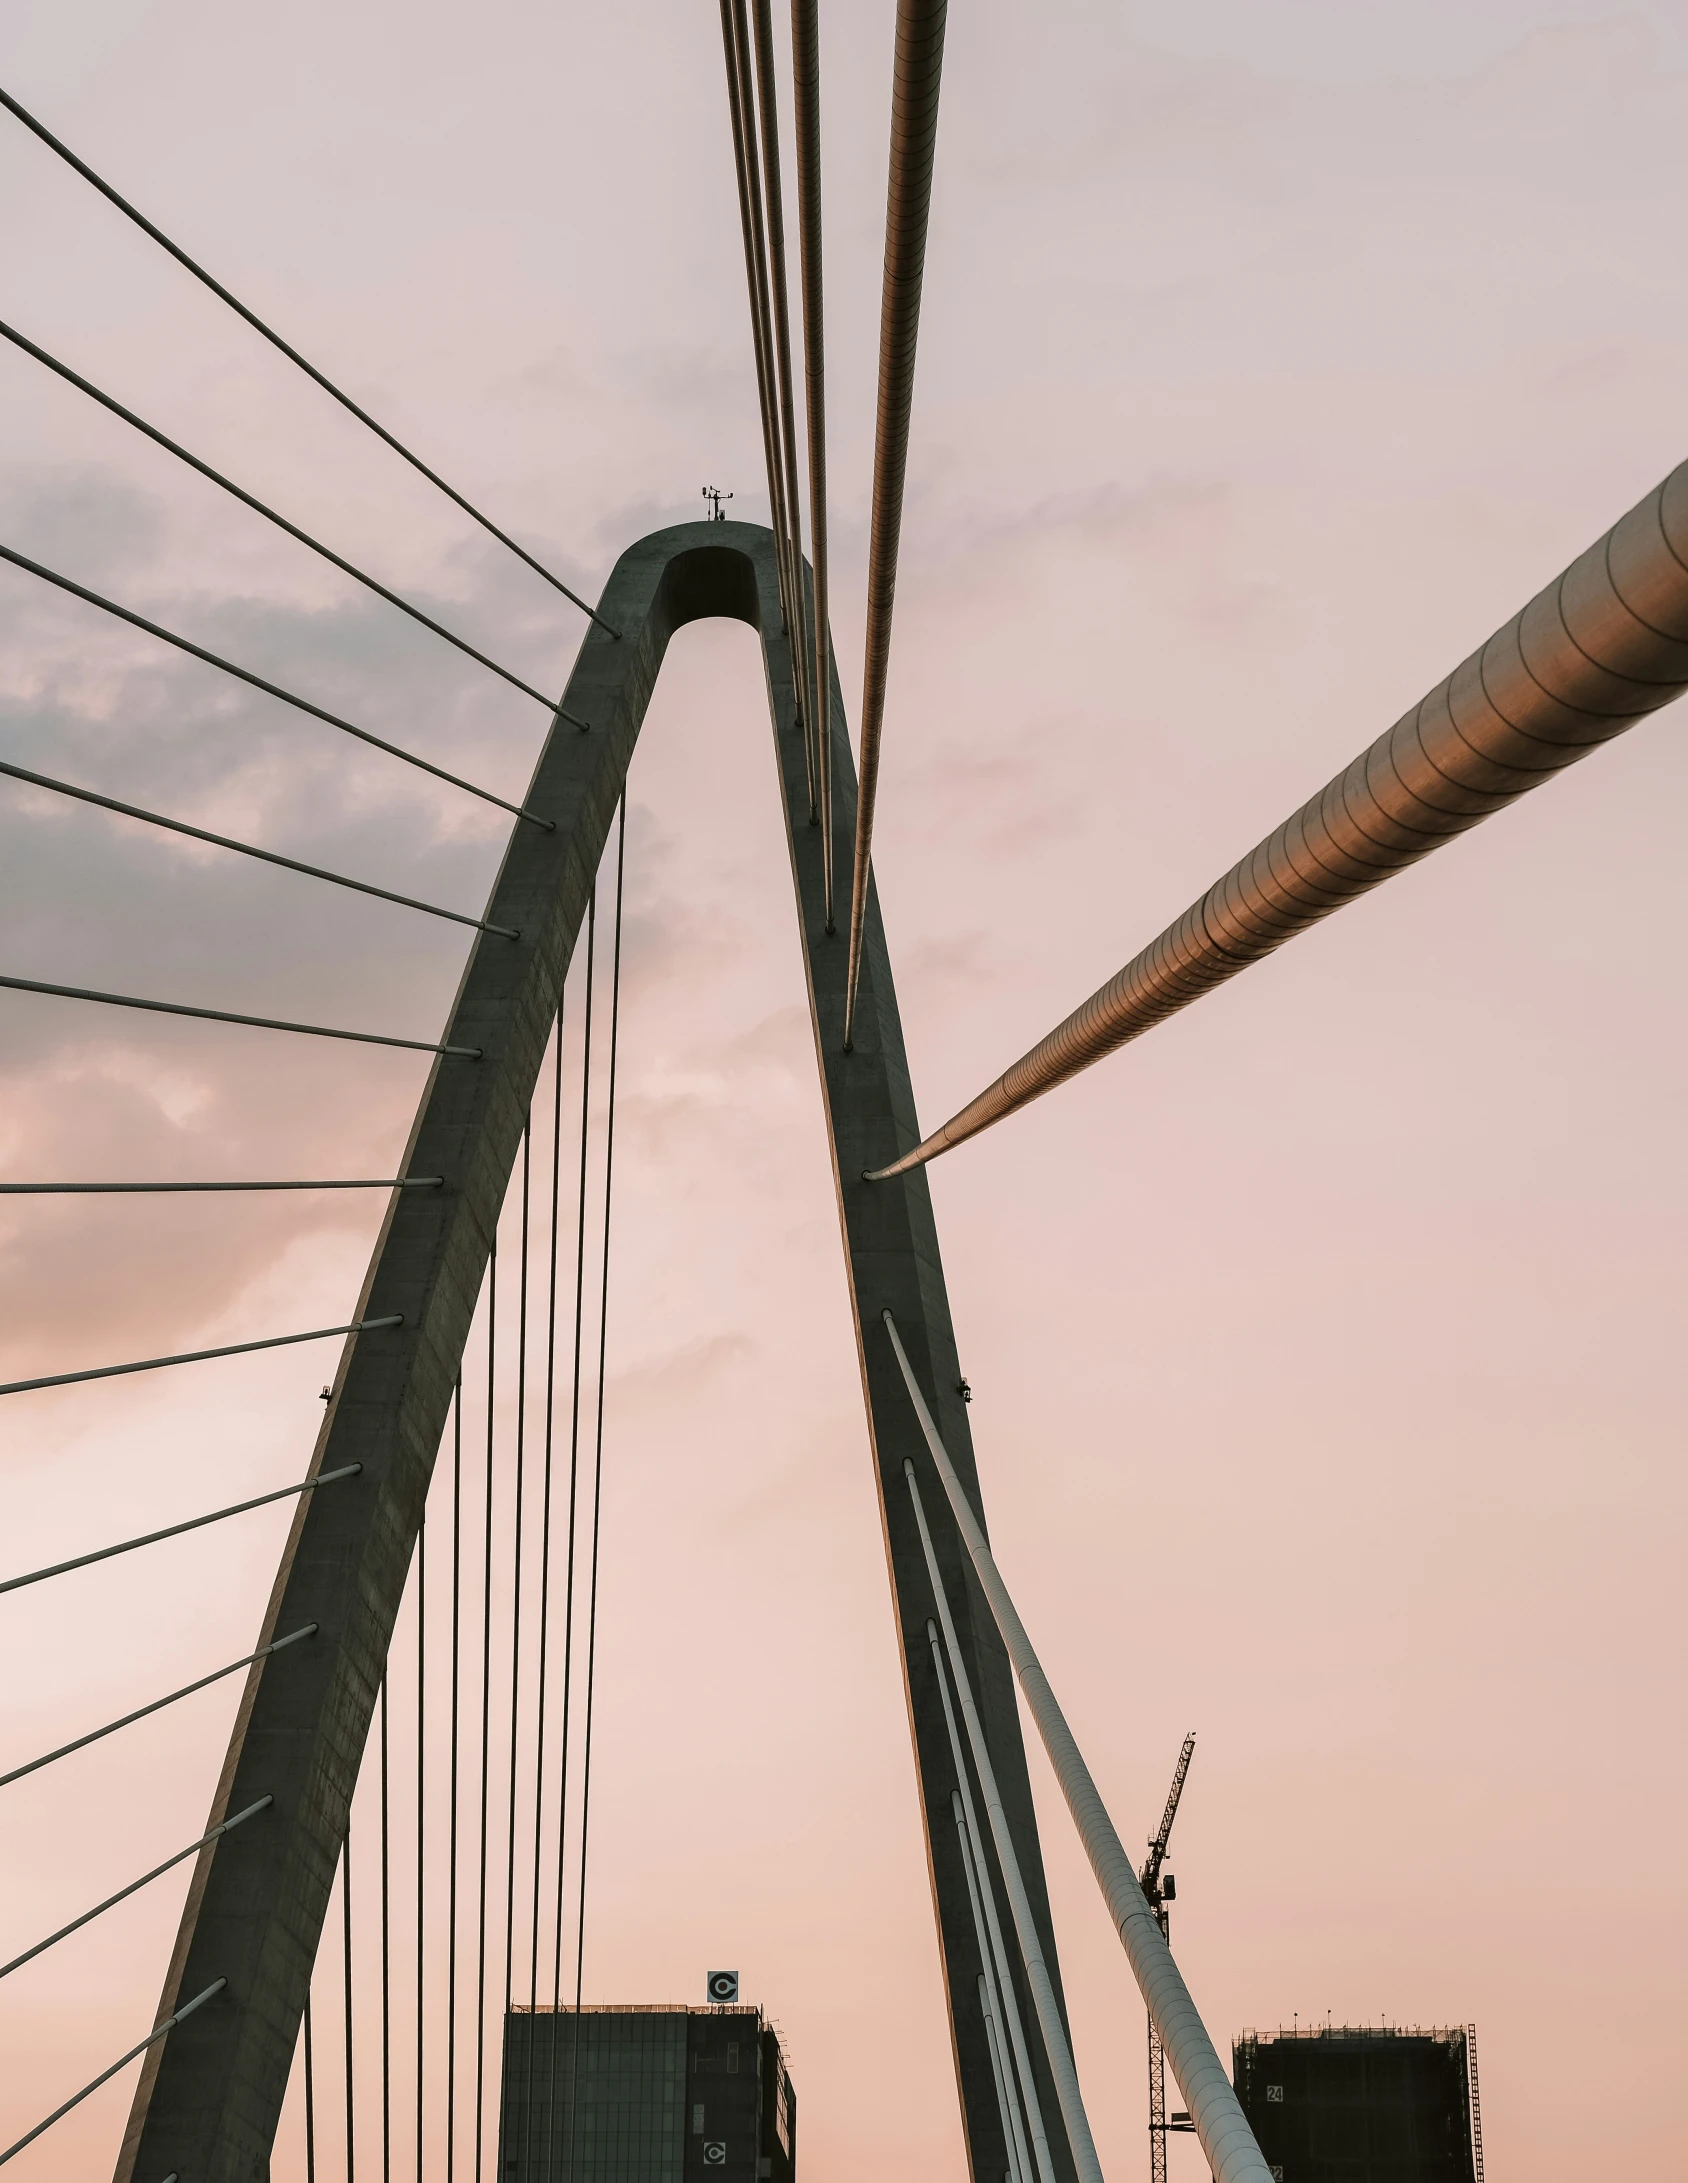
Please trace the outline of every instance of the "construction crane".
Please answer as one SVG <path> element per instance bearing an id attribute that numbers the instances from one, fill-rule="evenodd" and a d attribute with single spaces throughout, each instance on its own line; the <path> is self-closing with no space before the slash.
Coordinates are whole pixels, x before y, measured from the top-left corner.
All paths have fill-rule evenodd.
<path id="1" fill-rule="evenodd" d="M 1154 1913 L 1163 1937 L 1169 1934 L 1168 1904 L 1176 1898 L 1175 1877 L 1162 1869 L 1196 1740 L 1193 1732 L 1184 1739 L 1158 1830 L 1149 1842 L 1149 1855 L 1138 1877 L 1144 1894 Z M 1188 2112 L 1176 2111 L 1169 2120 L 1166 2112 L 1164 2051 L 1151 2016 L 1148 2025 L 1149 2091 L 1149 2127 L 1152 2183 L 1167 2183 L 1167 2134 L 1192 2132 L 1195 2127 Z"/>

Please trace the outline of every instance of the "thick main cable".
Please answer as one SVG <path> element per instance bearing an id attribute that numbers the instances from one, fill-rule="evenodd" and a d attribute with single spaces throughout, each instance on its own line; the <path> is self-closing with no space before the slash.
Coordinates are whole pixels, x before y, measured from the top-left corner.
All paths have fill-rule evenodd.
<path id="1" fill-rule="evenodd" d="M 0 974 L 0 987 L 51 997 L 63 997 L 91 1003 L 292 1033 L 479 1060 L 483 1050 L 322 1026 L 161 1001 Z"/>
<path id="2" fill-rule="evenodd" d="M 310 877 L 436 917 L 515 940 L 521 936 L 516 928 L 495 925 L 466 913 L 457 912 L 344 875 L 135 806 L 104 795 L 0 760 L 0 774 L 78 801 Z"/>
<path id="3" fill-rule="evenodd" d="M 403 1315 L 391 1315 L 339 1326 L 193 1352 L 49 1376 L 0 1385 L 0 1396 L 209 1360 L 327 1338 L 404 1325 Z"/>
<path id="4" fill-rule="evenodd" d="M 0 1776 L 0 1789 L 33 1773 L 241 1670 L 314 1634 L 319 1626 L 313 1622 L 152 1702 Z"/>
<path id="5" fill-rule="evenodd" d="M 126 2066 L 223 1990 L 227 1984 L 226 1978 L 220 1977 L 193 1999 L 162 2022 L 149 2034 L 36 2126 L 0 2154 L 0 2166 L 7 2163 Z"/>
<path id="6" fill-rule="evenodd" d="M 555 831 L 555 822 L 508 801 L 372 733 L 254 673 L 0 543 L 0 559 L 264 693 L 408 765 L 548 831 Z"/>
<path id="7" fill-rule="evenodd" d="M 1216 2183 L 1271 2183 L 1271 2173 L 1175 1962 L 1027 1636 L 915 1376 L 890 1311 L 882 1314 L 901 1373 L 957 1527 L 1133 1972 L 1185 2101 Z M 913 1464 L 903 1465 L 935 1582 L 937 1575 Z"/>
<path id="8" fill-rule="evenodd" d="M 1356 898 L 1512 802 L 1666 704 L 1688 687 L 1688 466 L 1685 461 L 1416 705 L 1241 860 L 1107 983 L 931 1136 L 864 1178 L 882 1182 L 933 1159 L 1088 1068 Z"/>
<path id="9" fill-rule="evenodd" d="M 0 90 L 0 102 L 42 141 L 207 288 L 460 509 L 615 639 L 620 633 L 563 582 L 467 500 L 151 222 L 4 90 Z"/>
<path id="10" fill-rule="evenodd" d="M 813 615 L 810 661 L 822 840 L 824 916 L 827 933 L 834 931 L 834 853 L 832 801 L 831 680 L 828 551 L 818 0 L 791 0 L 794 105 L 812 553 Z"/>
<path id="11" fill-rule="evenodd" d="M 26 353 L 336 569 L 515 688 L 555 712 L 560 710 L 559 704 L 301 528 L 94 385 L 0 319 L 0 335 Z"/>
<path id="12" fill-rule="evenodd" d="M 946 0 L 899 0 L 896 29 L 863 679 L 859 735 L 860 757 L 843 1042 L 850 1049 L 860 974 L 905 481 L 946 20 Z"/>
<path id="13" fill-rule="evenodd" d="M 266 1795 L 212 1829 L 183 1849 L 0 1967 L 0 1979 L 4 1978 L 106 1912 L 208 1845 L 270 1806 L 274 1801 L 272 1796 Z"/>
<path id="14" fill-rule="evenodd" d="M 0 1595 L 191 1531 L 276 1501 L 305 1493 L 362 1472 L 362 1463 L 353 1463 L 198 1517 L 7 1580 L 0 1581 Z"/>

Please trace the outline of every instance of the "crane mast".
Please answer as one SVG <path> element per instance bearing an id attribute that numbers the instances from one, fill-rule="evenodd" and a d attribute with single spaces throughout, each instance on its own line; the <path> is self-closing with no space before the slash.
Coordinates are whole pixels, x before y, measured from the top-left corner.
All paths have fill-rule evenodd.
<path id="1" fill-rule="evenodd" d="M 1169 1935 L 1168 1903 L 1176 1897 L 1173 1875 L 1162 1876 L 1162 1869 L 1193 1752 L 1195 1737 L 1193 1732 L 1184 1739 L 1158 1830 L 1149 1840 L 1149 1855 L 1138 1877 L 1164 1938 Z M 1188 2114 L 1176 2114 L 1169 2120 L 1166 2113 L 1164 2052 L 1151 2016 L 1148 2025 L 1149 2099 L 1149 2129 L 1152 2183 L 1167 2183 L 1166 2135 L 1191 2131 L 1194 2127 Z"/>

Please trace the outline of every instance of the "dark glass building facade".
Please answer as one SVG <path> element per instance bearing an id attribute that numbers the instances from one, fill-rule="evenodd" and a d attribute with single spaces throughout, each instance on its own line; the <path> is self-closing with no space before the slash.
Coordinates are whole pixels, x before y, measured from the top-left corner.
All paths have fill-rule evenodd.
<path id="1" fill-rule="evenodd" d="M 645 2006 L 512 2010 L 505 2021 L 499 2183 L 795 2183 L 796 2100 L 777 2035 L 754 2007 Z"/>
<path id="2" fill-rule="evenodd" d="M 1404 2030 L 1378 2027 L 1328 2027 L 1263 2035 L 1246 2031 L 1233 2045 L 1233 2077 L 1237 2095 L 1268 2164 L 1281 2183 L 1475 2183 L 1470 2066 L 1465 2029 Z"/>

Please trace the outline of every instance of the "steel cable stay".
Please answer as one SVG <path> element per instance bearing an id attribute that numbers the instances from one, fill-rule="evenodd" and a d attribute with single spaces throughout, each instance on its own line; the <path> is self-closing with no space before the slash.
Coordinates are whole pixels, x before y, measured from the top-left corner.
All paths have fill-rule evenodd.
<path id="1" fill-rule="evenodd" d="M 156 2026 L 154 2030 L 46 2118 L 0 2154 L 0 2165 L 6 2164 L 117 2074 L 224 1989 L 228 1981 L 219 1978 Z M 163 2183 L 180 2183 L 173 2174 L 163 2179 Z"/>
<path id="2" fill-rule="evenodd" d="M 160 1698 L 0 1776 L 0 1789 L 25 1777 L 183 1699 L 248 1666 L 315 1635 L 318 1624 L 309 1624 Z"/>
<path id="3" fill-rule="evenodd" d="M 613 639 L 620 633 L 583 599 L 473 505 L 211 275 L 121 195 L 10 95 L 0 88 L 0 103 L 94 188 L 282 354 L 480 526 L 577 607 Z"/>
<path id="4" fill-rule="evenodd" d="M 113 993 L 0 974 L 0 987 L 47 996 L 231 1024 L 476 1060 L 483 1058 L 481 1049 L 310 1024 Z"/>
<path id="5" fill-rule="evenodd" d="M 196 1193 L 234 1193 L 366 1189 L 398 1190 L 443 1187 L 444 1177 L 402 1177 L 362 1179 L 213 1180 L 117 1182 L 0 1182 L 0 1195 L 167 1194 Z"/>
<path id="6" fill-rule="evenodd" d="M 75 800 L 304 875 L 440 918 L 515 940 L 521 936 L 516 928 L 494 925 L 482 919 L 433 904 L 198 827 L 41 774 L 0 759 L 0 774 Z"/>
<path id="7" fill-rule="evenodd" d="M 309 1492 L 362 1472 L 362 1464 L 351 1464 L 187 1520 L 0 1583 L 1 1595 L 224 1520 L 261 1506 Z"/>
<path id="8" fill-rule="evenodd" d="M 186 1847 L 0 1967 L 0 1978 L 6 1977 L 213 1842 L 271 1806 L 274 1798 L 265 1796 L 210 1830 Z"/>
<path id="9" fill-rule="evenodd" d="M 486 2009 L 491 1738 L 491 1689 L 494 1549 L 495 1420 L 498 1238 L 495 1228 L 490 1244 L 487 1272 L 487 1330 L 481 1659 L 479 1804 L 477 1842 L 474 2113 L 475 2183 L 481 2183 L 485 2124 Z"/>
<path id="10" fill-rule="evenodd" d="M 601 1530 L 607 1341 L 617 1048 L 621 959 L 626 803 L 624 791 L 618 810 L 618 844 L 609 1053 L 600 1292 L 598 1299 L 599 1336 L 595 1396 L 595 1441 L 588 1619 L 588 1645 L 577 1870 L 577 1907 L 574 2034 L 571 2044 L 571 2078 L 568 2175 L 574 2176 L 579 2109 L 578 2084 L 581 2042 L 580 2030 L 587 1903 L 587 1859 Z"/>
<path id="11" fill-rule="evenodd" d="M 0 319 L 0 335 L 310 551 L 487 670 L 554 712 L 560 709 L 558 703 L 307 532 L 153 426 L 24 336 L 21 332 Z M 566 715 L 576 727 L 587 724 Z"/>
<path id="12" fill-rule="evenodd" d="M 776 541 L 782 621 L 790 628 L 789 565 L 786 547 L 783 462 L 774 428 L 775 410 L 771 326 L 766 277 L 765 240 L 749 79 L 750 53 L 743 0 L 720 0 L 729 118 L 733 144 L 759 409 L 772 525 Z"/>
<path id="13" fill-rule="evenodd" d="M 503 2001 L 502 2020 L 508 2021 L 513 1995 L 515 1955 L 516 1848 L 521 1709 L 521 1640 L 523 1593 L 523 1539 L 526 1499 L 527 1358 L 529 1323 L 530 1245 L 532 1191 L 532 1107 L 521 1130 L 515 1396 L 515 1433 L 511 1567 L 509 1727 Z"/>
<path id="14" fill-rule="evenodd" d="M 822 838 L 824 918 L 829 936 L 834 929 L 833 785 L 827 491 L 818 0 L 792 0 L 794 127 L 799 214 L 799 243 L 805 373 L 805 406 L 812 543 L 812 636 L 810 658 Z"/>
<path id="15" fill-rule="evenodd" d="M 358 1334 L 404 1325 L 403 1315 L 393 1314 L 337 1326 L 174 1355 L 0 1384 L 0 1396 L 148 1371 L 177 1365 L 217 1359 L 349 1334 Z"/>
<path id="16" fill-rule="evenodd" d="M 1004 2043 L 1001 2059 L 1006 2142 L 1027 2183 L 1033 2183 L 1032 2163 L 1035 2156 L 1037 2183 L 1052 2183 L 1053 2169 L 1049 2145 L 1010 1962 L 1004 1938 L 944 1663 L 944 1652 L 937 1624 L 927 1621 L 927 1636 L 957 1785 L 953 1801 L 963 1865 L 978 1932 L 981 1974 L 986 1986 L 987 2006 L 993 2015 L 1000 2000 Z"/>
<path id="17" fill-rule="evenodd" d="M 550 1190 L 548 1234 L 545 1381 L 540 1533 L 541 1543 L 540 1597 L 537 1647 L 538 1669 L 535 1721 L 535 1780 L 532 1896 L 530 1916 L 529 2007 L 538 2005 L 547 1707 L 550 1648 L 550 1611 L 556 1406 L 556 1337 L 559 1291 L 564 1011 L 560 1006 L 556 1020 L 552 1123 L 550 1137 Z"/>
<path id="18" fill-rule="evenodd" d="M 594 1013 L 596 889 L 586 907 L 587 944 L 581 1069 L 582 1091 L 578 1163 L 571 1370 L 570 1440 L 565 1568 L 564 1648 L 555 1887 L 552 1999 L 553 2019 L 561 2014 L 572 1711 L 574 1692 L 574 1650 L 579 1499 L 579 1474 L 589 1140 L 589 1100 Z M 557 2039 L 553 2036 L 547 2074 L 547 2110 L 555 2131 L 560 2059 Z"/>
<path id="19" fill-rule="evenodd" d="M 786 498 L 788 578 L 792 610 L 793 666 L 797 684 L 797 702 L 817 790 L 812 820 L 819 819 L 818 775 L 819 758 L 811 693 L 810 622 L 805 595 L 800 486 L 797 459 L 796 408 L 785 239 L 784 199 L 770 0 L 750 0 L 754 11 L 754 45 L 758 119 L 765 193 L 766 249 L 772 317 L 771 354 L 776 365 L 777 428 Z"/>
<path id="20" fill-rule="evenodd" d="M 900 1374 L 957 1527 L 1156 2030 L 1217 2183 L 1271 2183 L 1271 2173 L 1101 1799 L 1026 1634 L 917 1380 L 890 1309 L 880 1313 Z M 1101 2183 L 1059 2014 L 1021 1924 L 1020 1894 L 1005 1831 L 998 1832 L 998 1806 L 982 1729 L 978 1729 L 912 1459 L 903 1465 L 974 1757 L 1010 1895 L 1027 1971 L 1081 2174 Z"/>
<path id="21" fill-rule="evenodd" d="M 1055 1994 L 960 1645 L 912 1464 L 905 1460 L 904 1468 L 943 1639 L 943 1654 L 953 1680 L 1011 1914 L 1022 1965 L 1057 2094 L 1068 2151 L 1082 2183 L 1102 2183 L 1102 2174 L 1088 2123 L 1059 2001 Z M 1033 2114 L 1034 2148 L 1048 2158 L 1036 2135 L 1040 2118 Z M 1029 2062 L 1021 2053 L 1026 2082 L 1032 2082 Z M 954 1724 L 944 1690 L 946 1723 Z M 982 1871 L 982 1842 L 973 1846 Z"/>
<path id="22" fill-rule="evenodd" d="M 862 700 L 859 719 L 859 779 L 854 846 L 844 1036 L 846 1051 L 851 1047 L 864 941 L 873 831 L 903 504 L 943 55 L 947 0 L 899 0 L 897 12 L 872 494 Z"/>
<path id="23" fill-rule="evenodd" d="M 554 831 L 554 822 L 511 802 L 339 716 L 90 589 L 1 543 L 0 559 L 260 691 L 404 763 L 548 832 Z"/>

